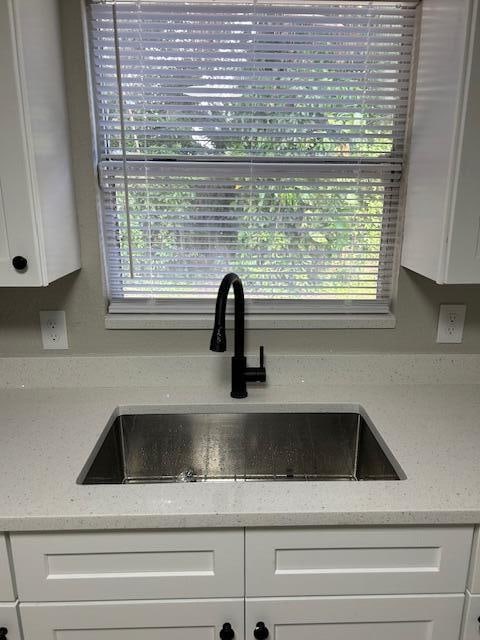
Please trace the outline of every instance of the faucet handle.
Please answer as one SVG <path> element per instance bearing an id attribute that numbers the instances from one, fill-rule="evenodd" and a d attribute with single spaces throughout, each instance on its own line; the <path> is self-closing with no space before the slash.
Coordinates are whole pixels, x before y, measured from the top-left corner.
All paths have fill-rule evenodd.
<path id="1" fill-rule="evenodd" d="M 264 347 L 260 345 L 260 361 L 258 367 L 244 367 L 243 374 L 246 382 L 266 382 L 266 372 L 264 364 Z M 231 361 L 235 360 L 235 358 Z"/>

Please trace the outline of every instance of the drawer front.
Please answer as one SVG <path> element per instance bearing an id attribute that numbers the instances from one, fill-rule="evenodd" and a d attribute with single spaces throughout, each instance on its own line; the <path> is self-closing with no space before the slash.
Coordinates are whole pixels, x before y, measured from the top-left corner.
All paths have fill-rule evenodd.
<path id="1" fill-rule="evenodd" d="M 243 531 L 230 529 L 209 531 L 200 530 L 125 532 L 103 532 L 20 534 L 12 535 L 11 545 L 20 601 L 65 601 L 215 597 L 242 597 L 244 592 L 244 548 Z"/>
<path id="2" fill-rule="evenodd" d="M 244 603 L 242 599 L 220 600 L 211 599 L 200 601 L 171 601 L 115 603 L 55 604 L 20 604 L 24 640 L 217 640 L 224 623 L 229 623 L 234 631 L 236 640 L 244 638 Z"/>
<path id="3" fill-rule="evenodd" d="M 11 604 L 0 604 L 0 627 L 7 628 L 6 640 L 22 640 L 20 634 L 18 605 L 13 603 Z"/>
<path id="4" fill-rule="evenodd" d="M 12 583 L 11 574 L 7 551 L 6 541 L 4 535 L 0 533 L 0 601 L 13 601 L 15 598 Z"/>
<path id="5" fill-rule="evenodd" d="M 253 638 L 253 631 L 260 620 L 269 630 L 269 640 L 430 640 L 455 640 L 459 637 L 464 596 L 460 595 L 446 596 L 359 596 L 351 598 L 346 597 L 257 599 L 246 599 L 246 638 Z"/>
<path id="6" fill-rule="evenodd" d="M 463 593 L 465 589 L 473 531 L 471 527 L 417 527 L 413 528 L 303 528 L 246 530 L 246 596 L 278 596 L 427 593 Z"/>

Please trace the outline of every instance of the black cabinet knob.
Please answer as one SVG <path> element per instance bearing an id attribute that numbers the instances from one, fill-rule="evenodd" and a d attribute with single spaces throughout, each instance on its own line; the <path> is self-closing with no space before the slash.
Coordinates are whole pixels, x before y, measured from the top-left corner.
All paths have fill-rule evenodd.
<path id="1" fill-rule="evenodd" d="M 269 631 L 267 627 L 265 626 L 264 622 L 257 622 L 255 629 L 253 634 L 256 639 L 257 640 L 264 640 L 268 638 L 269 636 Z"/>
<path id="2" fill-rule="evenodd" d="M 4 627 L 0 627 L 0 640 L 7 640 L 8 629 Z"/>
<path id="3" fill-rule="evenodd" d="M 16 271 L 25 271 L 28 265 L 28 262 L 26 258 L 22 256 L 15 256 L 12 260 L 12 264 Z M 0 635 L 0 640 L 1 640 L 1 636 Z"/>
<path id="4" fill-rule="evenodd" d="M 230 623 L 224 623 L 222 628 L 219 634 L 221 640 L 233 640 L 235 636 L 234 630 L 232 628 Z"/>

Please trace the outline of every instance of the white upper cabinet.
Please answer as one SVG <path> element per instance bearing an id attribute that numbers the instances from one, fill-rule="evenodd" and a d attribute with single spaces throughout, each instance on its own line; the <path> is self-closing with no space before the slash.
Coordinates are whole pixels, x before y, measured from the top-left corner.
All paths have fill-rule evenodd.
<path id="1" fill-rule="evenodd" d="M 478 168 L 478 151 L 480 147 L 480 27 L 477 0 L 423 0 L 416 93 L 413 120 L 407 190 L 405 226 L 402 265 L 441 284 L 480 283 L 480 174 Z"/>
<path id="2" fill-rule="evenodd" d="M 58 9 L 56 0 L 1 0 L 0 5 L 0 267 L 0 286 L 43 286 L 81 267 L 70 161 L 67 111 L 64 87 Z"/>

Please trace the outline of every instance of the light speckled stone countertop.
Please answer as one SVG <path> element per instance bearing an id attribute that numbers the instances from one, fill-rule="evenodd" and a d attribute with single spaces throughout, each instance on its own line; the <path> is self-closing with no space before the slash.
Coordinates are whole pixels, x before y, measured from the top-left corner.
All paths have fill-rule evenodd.
<path id="1" fill-rule="evenodd" d="M 362 376 L 355 375 L 362 365 L 358 356 L 346 358 L 336 369 L 324 359 L 286 376 L 273 374 L 268 388 L 252 387 L 248 400 L 230 401 L 226 385 L 209 384 L 209 372 L 200 361 L 177 367 L 173 359 L 154 366 L 169 366 L 169 375 L 156 387 L 143 386 L 138 378 L 146 362 L 131 370 L 131 362 L 125 369 L 125 376 L 136 376 L 128 386 L 117 371 L 116 386 L 100 387 L 100 378 L 105 380 L 101 361 L 91 357 L 89 363 L 51 358 L 51 376 L 45 375 L 45 362 L 27 366 L 24 359 L 0 360 L 0 451 L 0 531 L 185 527 L 471 523 L 480 523 L 480 358 L 430 359 L 430 373 L 425 356 L 401 360 L 363 360 Z M 141 407 L 150 412 L 227 411 L 322 411 L 328 407 L 364 409 L 405 472 L 407 480 L 386 482 L 270 482 L 80 486 L 75 482 L 115 407 Z M 23 383 L 20 369 L 31 372 L 38 365 L 44 378 Z M 63 385 L 53 384 L 59 368 L 64 367 Z M 91 377 L 80 375 L 81 367 L 91 367 Z M 190 377 L 196 384 L 182 386 Z M 351 375 L 338 372 L 343 366 Z M 272 362 L 272 373 L 278 363 Z"/>

